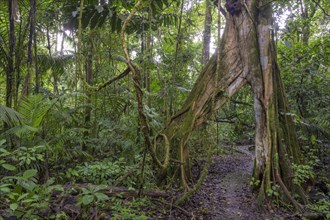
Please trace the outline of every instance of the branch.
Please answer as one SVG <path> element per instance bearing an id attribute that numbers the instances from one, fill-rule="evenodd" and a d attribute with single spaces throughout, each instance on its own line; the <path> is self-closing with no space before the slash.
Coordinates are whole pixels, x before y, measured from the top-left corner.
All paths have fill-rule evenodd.
<path id="1" fill-rule="evenodd" d="M 326 16 L 330 17 L 330 14 L 326 12 L 326 10 L 319 4 L 320 3 L 315 1 L 315 0 L 312 0 L 323 12 Z"/>
<path id="2" fill-rule="evenodd" d="M 128 75 L 129 74 L 131 70 L 130 68 L 126 68 L 126 70 L 117 76 L 104 83 L 97 88 L 96 87 L 96 91 L 99 91 L 109 85 L 116 81 L 121 79 Z"/>
<path id="3" fill-rule="evenodd" d="M 313 18 L 317 10 L 317 6 L 318 7 L 321 0 L 318 0 L 316 3 L 315 0 L 312 1 L 316 4 L 315 5 L 312 10 L 310 16 L 310 18 Z"/>

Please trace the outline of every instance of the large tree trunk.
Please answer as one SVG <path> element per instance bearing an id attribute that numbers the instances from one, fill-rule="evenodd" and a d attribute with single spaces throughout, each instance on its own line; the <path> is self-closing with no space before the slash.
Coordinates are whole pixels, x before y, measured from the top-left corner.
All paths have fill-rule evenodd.
<path id="1" fill-rule="evenodd" d="M 271 40 L 272 11 L 270 5 L 263 5 L 259 3 L 258 8 L 261 9 L 257 17 L 257 29 L 258 33 L 257 37 L 258 41 L 260 61 L 254 65 L 260 65 L 260 71 L 250 75 L 248 79 L 253 89 L 255 102 L 254 106 L 256 122 L 256 158 L 254 170 L 254 178 L 261 181 L 260 190 L 258 200 L 261 203 L 265 199 L 267 191 L 270 190 L 273 184 L 278 184 L 284 194 L 293 204 L 297 209 L 301 209 L 300 205 L 292 198 L 290 192 L 294 192 L 299 194 L 303 200 L 305 200 L 301 188 L 292 183 L 293 173 L 291 169 L 291 163 L 300 163 L 300 151 L 294 127 L 293 119 L 288 114 L 288 106 L 282 81 L 276 60 L 276 52 Z"/>
<path id="2" fill-rule="evenodd" d="M 278 184 L 288 199 L 294 204 L 297 209 L 301 209 L 300 205 L 291 197 L 290 192 L 294 191 L 299 193 L 303 197 L 302 191 L 292 183 L 292 173 L 290 166 L 292 162 L 300 163 L 300 154 L 292 118 L 288 114 L 288 105 L 285 95 L 283 85 L 276 62 L 276 54 L 272 46 L 271 31 L 271 4 L 262 0 L 247 0 L 243 3 L 238 1 L 227 1 L 226 27 L 219 48 L 220 59 L 212 57 L 198 78 L 182 109 L 173 117 L 163 132 L 167 137 L 171 144 L 172 157 L 177 157 L 180 161 L 181 182 L 186 191 L 190 189 L 188 184 L 190 169 L 187 142 L 193 130 L 209 118 L 214 110 L 218 109 L 246 83 L 250 84 L 254 93 L 256 125 L 256 156 L 254 172 L 254 177 L 260 181 L 259 190 L 259 201 L 264 201 L 268 191 L 273 184 Z"/>

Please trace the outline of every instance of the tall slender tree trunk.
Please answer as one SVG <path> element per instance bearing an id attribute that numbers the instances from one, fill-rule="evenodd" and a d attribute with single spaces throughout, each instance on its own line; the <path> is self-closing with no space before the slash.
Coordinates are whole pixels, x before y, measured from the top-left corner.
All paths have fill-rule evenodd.
<path id="1" fill-rule="evenodd" d="M 24 83 L 22 91 L 22 97 L 27 96 L 30 94 L 31 90 L 31 77 L 33 72 L 33 68 L 36 68 L 36 62 L 33 61 L 36 60 L 36 56 L 33 60 L 33 45 L 34 47 L 34 51 L 36 48 L 36 42 L 33 42 L 36 40 L 35 33 L 35 28 L 36 8 L 36 0 L 30 0 L 30 10 L 29 14 L 30 26 L 29 34 L 28 49 L 28 69 L 27 73 L 25 77 Z M 36 51 L 35 50 L 35 55 L 36 55 Z"/>
<path id="2" fill-rule="evenodd" d="M 271 32 L 272 10 L 268 1 L 260 0 L 246 0 L 244 4 L 240 1 L 226 1 L 227 10 L 225 31 L 218 51 L 219 59 L 214 54 L 198 78 L 182 109 L 173 117 L 163 132 L 170 141 L 173 154 L 171 156 L 180 159 L 181 182 L 185 190 L 189 190 L 189 153 L 187 143 L 193 129 L 199 126 L 209 119 L 213 111 L 222 107 L 229 98 L 239 91 L 242 86 L 247 83 L 251 85 L 254 95 L 254 106 L 256 121 L 256 155 L 254 171 L 254 177 L 260 181 L 258 199 L 260 203 L 266 200 L 268 192 L 274 184 L 278 184 L 282 193 L 298 210 L 302 210 L 301 206 L 290 194 L 294 192 L 299 194 L 303 202 L 305 197 L 301 189 L 292 183 L 292 176 L 291 163 L 300 163 L 300 152 L 292 118 L 288 114 L 288 104 L 276 60 L 276 53 L 272 44 Z M 215 83 L 218 78 L 219 82 Z"/>
<path id="3" fill-rule="evenodd" d="M 21 50 L 22 41 L 24 37 L 22 31 L 22 25 L 23 21 L 21 16 L 19 19 L 19 26 L 18 39 L 16 51 L 15 58 L 16 62 L 15 63 L 15 68 L 16 72 L 14 94 L 14 108 L 17 109 L 18 105 L 19 89 L 21 78 L 20 70 Z"/>
<path id="4" fill-rule="evenodd" d="M 203 39 L 203 43 L 202 60 L 202 64 L 206 64 L 208 62 L 210 55 L 210 49 L 211 35 L 212 17 L 212 8 L 213 6 L 210 0 L 205 0 L 205 19 L 204 24 Z"/>
<path id="5" fill-rule="evenodd" d="M 14 60 L 15 40 L 15 24 L 16 10 L 17 5 L 15 4 L 13 0 L 8 0 L 8 5 L 9 25 L 9 48 L 8 65 L 6 77 L 6 106 L 10 108 L 12 107 L 13 93 L 14 72 Z"/>
<path id="6" fill-rule="evenodd" d="M 93 43 L 94 31 L 93 33 L 92 29 L 89 35 L 89 40 L 87 44 L 88 49 L 87 52 L 87 57 L 85 65 L 85 81 L 87 85 L 87 86 L 92 85 L 93 79 L 93 54 L 94 50 Z M 85 139 L 87 139 L 90 133 L 89 131 L 91 127 L 91 123 L 92 103 L 92 94 L 87 87 L 86 92 L 86 97 L 85 118 L 85 124 L 86 130 L 84 134 Z M 87 145 L 83 144 L 82 148 L 85 152 L 87 149 Z"/>
<path id="7" fill-rule="evenodd" d="M 150 94 L 151 90 L 151 70 L 150 65 L 152 61 L 152 52 L 153 42 L 152 38 L 151 29 L 147 32 L 146 41 L 146 55 L 147 65 L 145 70 L 146 72 L 145 76 L 146 84 L 146 89 Z M 149 4 L 148 22 L 150 28 L 152 25 L 152 16 L 153 18 L 152 12 L 153 14 L 151 6 Z M 151 107 L 151 96 L 149 95 L 147 99 L 148 106 Z"/>
<path id="8" fill-rule="evenodd" d="M 37 48 L 37 40 L 36 23 L 36 11 L 37 13 L 36 2 L 38 0 L 30 0 L 33 1 L 33 6 L 32 4 L 33 10 L 33 18 L 34 34 L 33 38 L 34 44 L 34 61 L 35 79 L 35 93 L 38 94 L 40 89 L 40 76 L 38 70 L 38 60 L 37 53 L 38 55 Z"/>
<path id="9" fill-rule="evenodd" d="M 171 74 L 170 83 L 171 87 L 169 94 L 169 100 L 168 104 L 169 110 L 168 109 L 169 116 L 173 116 L 177 109 L 175 103 L 176 91 L 175 87 L 178 77 L 178 66 L 180 65 L 181 59 L 179 59 L 179 54 L 182 42 L 182 22 L 183 16 L 184 6 L 186 2 L 185 0 L 182 0 L 181 3 L 180 15 L 179 20 L 177 35 L 176 39 L 175 54 L 173 69 L 172 76 Z"/>

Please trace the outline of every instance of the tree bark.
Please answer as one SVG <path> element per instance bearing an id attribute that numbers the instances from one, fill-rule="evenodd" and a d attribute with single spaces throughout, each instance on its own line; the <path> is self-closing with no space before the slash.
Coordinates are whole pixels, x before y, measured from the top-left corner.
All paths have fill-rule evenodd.
<path id="1" fill-rule="evenodd" d="M 15 20 L 16 14 L 17 6 L 14 2 L 16 1 L 8 0 L 8 5 L 9 25 L 9 50 L 8 63 L 8 67 L 6 77 L 6 106 L 10 108 L 12 107 L 13 93 L 14 72 L 14 60 L 15 40 Z"/>
<path id="2" fill-rule="evenodd" d="M 265 200 L 273 184 L 278 184 L 286 197 L 299 210 L 303 209 L 291 195 L 292 192 L 298 193 L 304 201 L 304 195 L 301 189 L 292 183 L 292 176 L 291 163 L 300 163 L 300 152 L 292 118 L 288 114 L 288 104 L 276 60 L 276 53 L 272 44 L 271 32 L 272 12 L 271 5 L 262 0 L 248 0 L 238 6 L 228 4 L 233 1 L 227 1 L 226 5 L 228 12 L 226 16 L 226 25 L 219 50 L 220 60 L 214 55 L 207 64 L 198 78 L 182 109 L 171 120 L 163 132 L 171 143 L 171 156 L 180 159 L 181 182 L 185 190 L 189 190 L 189 174 L 190 170 L 188 148 L 187 143 L 192 131 L 207 120 L 214 110 L 221 108 L 226 101 L 237 92 L 246 82 L 251 85 L 254 95 L 254 106 L 256 122 L 256 155 L 254 171 L 254 177 L 260 181 L 258 199 L 261 205 Z M 219 82 L 215 83 L 218 78 Z M 235 6 L 234 10 L 231 6 Z"/>
<path id="3" fill-rule="evenodd" d="M 205 0 L 205 19 L 204 23 L 203 42 L 202 60 L 202 64 L 206 64 L 208 62 L 210 55 L 210 49 L 211 35 L 212 17 L 212 4 L 210 0 Z"/>
<path id="4" fill-rule="evenodd" d="M 256 74 L 252 74 L 249 81 L 253 88 L 255 104 L 254 104 L 256 123 L 256 158 L 254 172 L 254 178 L 261 180 L 260 190 L 258 199 L 260 204 L 265 200 L 266 194 L 274 183 L 279 185 L 289 201 L 290 200 L 297 209 L 301 209 L 300 205 L 292 198 L 288 192 L 295 192 L 299 194 L 303 200 L 305 200 L 301 188 L 292 183 L 292 179 L 293 173 L 291 167 L 291 163 L 300 163 L 300 150 L 297 139 L 292 118 L 288 114 L 288 103 L 286 99 L 282 80 L 280 76 L 280 72 L 277 65 L 275 48 L 271 39 L 272 10 L 270 5 L 262 6 L 263 1 L 260 1 L 258 7 L 263 9 L 259 13 L 257 19 L 258 42 L 260 61 L 260 71 Z"/>

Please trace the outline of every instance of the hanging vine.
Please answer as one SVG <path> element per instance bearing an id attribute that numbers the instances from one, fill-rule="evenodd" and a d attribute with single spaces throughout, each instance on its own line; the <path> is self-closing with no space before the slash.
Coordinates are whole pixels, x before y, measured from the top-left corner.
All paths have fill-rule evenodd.
<path id="1" fill-rule="evenodd" d="M 139 69 L 132 61 L 129 54 L 127 46 L 126 34 L 126 30 L 129 23 L 142 4 L 142 0 L 139 0 L 135 5 L 131 12 L 124 22 L 120 33 L 122 42 L 122 48 L 124 52 L 127 64 L 133 75 L 133 81 L 137 100 L 138 106 L 138 111 L 141 128 L 145 141 L 146 148 L 147 148 L 153 160 L 153 161 L 162 172 L 166 172 L 169 162 L 169 152 L 170 146 L 166 136 L 164 134 L 160 134 L 155 136 L 154 145 L 150 137 L 151 135 L 151 129 L 149 125 L 148 120 L 144 112 L 143 105 L 143 92 L 141 86 L 140 78 L 141 78 Z M 159 136 L 163 137 L 165 142 L 165 158 L 163 163 L 158 159 L 155 150 L 156 141 Z"/>

